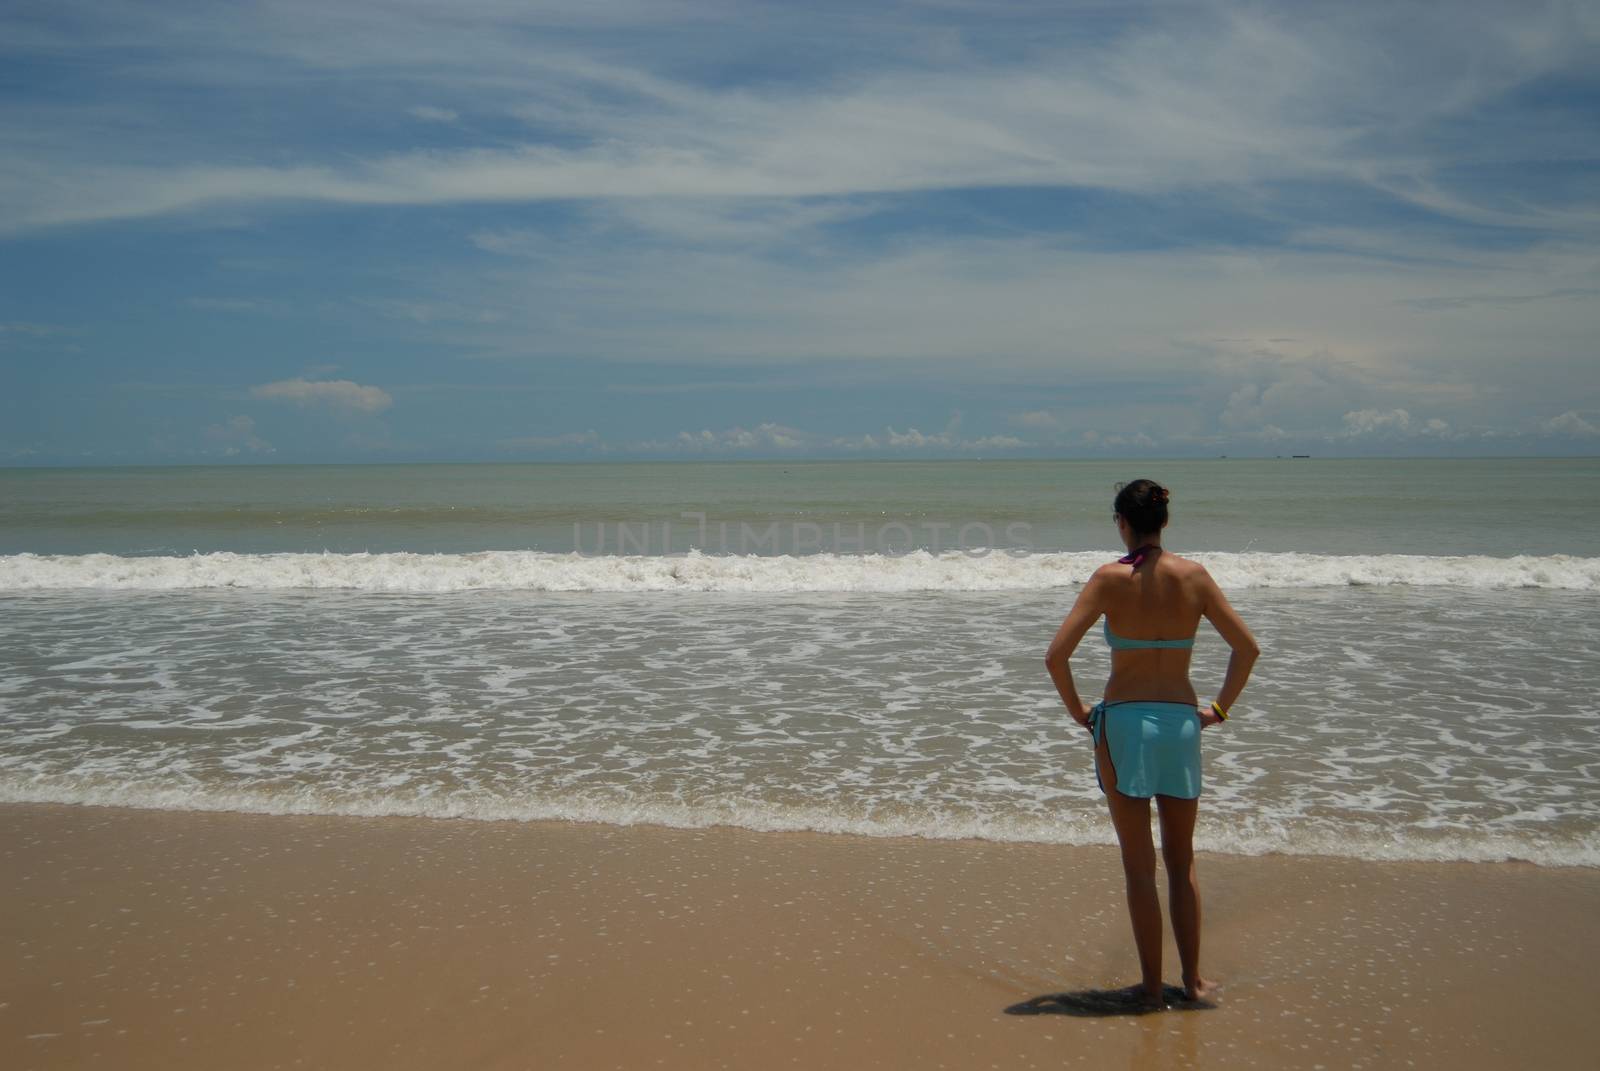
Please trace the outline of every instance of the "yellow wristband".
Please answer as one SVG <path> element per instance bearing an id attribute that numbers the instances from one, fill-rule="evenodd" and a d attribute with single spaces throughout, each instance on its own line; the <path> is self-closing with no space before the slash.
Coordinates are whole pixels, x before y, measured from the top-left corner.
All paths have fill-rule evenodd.
<path id="1" fill-rule="evenodd" d="M 1220 720 L 1224 721 L 1228 720 L 1228 715 L 1218 702 L 1214 701 L 1211 704 L 1211 709 L 1217 716 Z"/>

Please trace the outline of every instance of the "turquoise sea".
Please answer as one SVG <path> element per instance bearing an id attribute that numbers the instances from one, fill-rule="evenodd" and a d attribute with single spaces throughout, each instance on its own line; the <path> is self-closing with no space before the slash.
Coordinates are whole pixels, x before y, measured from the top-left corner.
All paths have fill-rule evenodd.
<path id="1" fill-rule="evenodd" d="M 1168 548 L 1206 563 L 1252 626 L 1265 651 L 1233 721 L 1206 734 L 1201 846 L 1235 852 L 1317 852 L 1373 858 L 1528 859 L 1547 865 L 1600 865 L 1600 537 L 1600 459 L 813 462 L 347 466 L 0 470 L 0 800 L 96 802 L 148 807 L 633 822 L 1077 843 L 1111 841 L 1084 737 L 1066 718 L 1042 665 L 1043 652 L 1085 575 L 1121 552 L 1109 512 L 1117 481 L 1151 476 L 1173 489 Z M 1193 670 L 1202 697 L 1219 684 L 1227 648 L 1203 625 Z M 1102 644 L 1086 642 L 1073 661 L 1084 694 L 1095 694 L 1109 664 Z"/>

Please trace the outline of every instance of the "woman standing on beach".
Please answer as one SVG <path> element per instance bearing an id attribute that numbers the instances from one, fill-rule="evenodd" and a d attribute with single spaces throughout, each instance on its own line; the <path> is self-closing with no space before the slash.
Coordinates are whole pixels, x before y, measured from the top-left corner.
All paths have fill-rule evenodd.
<path id="1" fill-rule="evenodd" d="M 1068 710 L 1093 735 L 1097 773 L 1120 844 L 1128 902 L 1142 973 L 1139 996 L 1150 1005 L 1162 1004 L 1162 920 L 1155 882 L 1155 854 L 1150 825 L 1150 799 L 1155 798 L 1161 830 L 1161 850 L 1169 880 L 1169 902 L 1186 998 L 1200 999 L 1210 986 L 1199 972 L 1201 909 L 1192 845 L 1200 788 L 1200 729 L 1225 721 L 1260 652 L 1254 638 L 1204 567 L 1163 550 L 1160 535 L 1168 520 L 1169 490 L 1144 478 L 1120 487 L 1114 503 L 1114 519 L 1128 555 L 1101 567 L 1088 579 L 1049 647 L 1045 663 Z M 1232 650 L 1223 684 L 1211 706 L 1200 709 L 1188 673 L 1194 635 L 1202 617 L 1210 621 Z M 1092 707 L 1081 702 L 1068 660 L 1089 628 L 1101 617 L 1113 660 L 1103 699 Z"/>

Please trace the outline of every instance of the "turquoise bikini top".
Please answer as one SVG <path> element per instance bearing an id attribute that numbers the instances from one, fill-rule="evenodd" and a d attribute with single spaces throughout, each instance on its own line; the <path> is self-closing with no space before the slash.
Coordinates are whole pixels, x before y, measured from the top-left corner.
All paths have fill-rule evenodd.
<path id="1" fill-rule="evenodd" d="M 1122 637 L 1112 631 L 1107 617 L 1104 622 L 1104 635 L 1108 646 L 1114 650 L 1155 648 L 1176 649 L 1188 649 L 1193 647 L 1195 637 L 1169 640 L 1151 640 Z"/>

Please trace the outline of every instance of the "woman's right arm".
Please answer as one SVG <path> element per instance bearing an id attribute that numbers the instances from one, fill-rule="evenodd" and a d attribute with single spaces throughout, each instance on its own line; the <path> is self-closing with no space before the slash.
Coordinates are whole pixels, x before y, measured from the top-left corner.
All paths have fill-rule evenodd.
<path id="1" fill-rule="evenodd" d="M 1231 653 L 1223 683 L 1215 699 L 1225 710 L 1230 709 L 1244 688 L 1253 666 L 1260 654 L 1259 647 L 1250 631 L 1208 572 L 1201 566 L 1203 598 L 1203 615 L 1230 646 Z"/>

